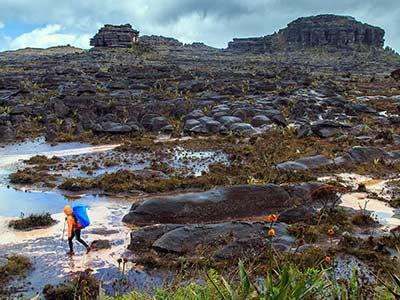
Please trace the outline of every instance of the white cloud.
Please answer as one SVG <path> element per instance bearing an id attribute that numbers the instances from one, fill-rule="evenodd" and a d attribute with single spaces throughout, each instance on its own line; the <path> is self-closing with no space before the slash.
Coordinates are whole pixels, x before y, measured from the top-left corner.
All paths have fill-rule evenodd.
<path id="1" fill-rule="evenodd" d="M 228 41 L 235 37 L 260 36 L 272 33 L 298 17 L 327 13 L 352 15 L 361 21 L 379 26 L 386 30 L 386 39 L 388 44 L 400 50 L 400 0 L 338 0 L 332 1 L 310 0 L 203 0 L 99 0 L 67 0 L 55 2 L 54 0 L 0 0 L 0 20 L 7 24 L 6 30 L 10 23 L 35 24 L 58 24 L 62 27 L 51 33 L 42 33 L 41 45 L 48 45 L 56 41 L 64 44 L 69 42 L 74 45 L 88 47 L 89 38 L 94 35 L 100 26 L 105 23 L 118 24 L 131 23 L 134 28 L 140 30 L 142 34 L 160 34 L 178 38 L 184 42 L 201 41 L 216 47 L 226 47 Z M 14 46 L 20 45 L 29 46 L 19 37 L 19 42 L 13 42 Z M 39 34 L 32 31 L 28 35 Z M 29 39 L 25 36 L 25 41 Z M 36 43 L 34 39 L 30 41 Z"/>
<path id="2" fill-rule="evenodd" d="M 50 24 L 42 28 L 38 28 L 30 32 L 21 35 L 9 42 L 9 49 L 13 50 L 23 48 L 29 47 L 38 48 L 47 48 L 52 46 L 65 45 L 69 44 L 75 46 L 84 48 L 88 48 L 89 44 L 89 40 L 90 36 L 85 34 L 81 35 L 72 33 L 64 33 L 63 30 L 64 29 L 61 25 L 57 24 Z"/>

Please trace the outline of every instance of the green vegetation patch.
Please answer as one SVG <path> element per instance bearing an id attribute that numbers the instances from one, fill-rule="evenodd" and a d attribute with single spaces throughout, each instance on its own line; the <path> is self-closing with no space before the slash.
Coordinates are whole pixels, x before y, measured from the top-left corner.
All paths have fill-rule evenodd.
<path id="1" fill-rule="evenodd" d="M 11 220 L 8 225 L 10 227 L 17 230 L 29 230 L 46 227 L 50 226 L 58 222 L 52 218 L 50 214 L 51 213 L 45 213 L 43 214 L 31 214 L 30 216 L 16 220 Z"/>
<path id="2" fill-rule="evenodd" d="M 11 183 L 16 184 L 31 184 L 42 183 L 46 186 L 51 187 L 55 186 L 51 183 L 56 180 L 57 176 L 58 175 L 49 174 L 47 170 L 44 170 L 40 168 L 25 168 L 27 169 L 19 170 L 16 172 L 9 175 L 9 179 Z"/>
<path id="3" fill-rule="evenodd" d="M 27 164 L 34 165 L 46 165 L 55 164 L 61 161 L 61 158 L 54 156 L 51 158 L 46 157 L 48 156 L 40 155 L 36 155 L 27 160 L 23 161 Z"/>
<path id="4" fill-rule="evenodd" d="M 23 277 L 26 273 L 28 271 L 32 269 L 32 264 L 29 258 L 24 256 L 10 256 L 5 258 L 8 262 L 0 266 L 0 295 L 8 295 L 14 292 L 6 287 L 10 281 L 19 277 Z"/>

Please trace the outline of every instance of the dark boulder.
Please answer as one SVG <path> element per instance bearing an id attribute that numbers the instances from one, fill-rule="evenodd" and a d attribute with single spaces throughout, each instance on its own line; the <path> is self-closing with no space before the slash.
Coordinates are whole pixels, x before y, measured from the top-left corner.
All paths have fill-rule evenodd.
<path id="1" fill-rule="evenodd" d="M 311 207 L 307 207 L 303 206 L 304 207 L 297 207 L 288 209 L 279 214 L 279 221 L 282 222 L 292 224 L 290 223 L 306 222 L 310 220 L 315 216 L 317 215 L 317 210 Z"/>
<path id="2" fill-rule="evenodd" d="M 313 133 L 322 138 L 325 138 L 333 136 L 337 134 L 342 126 L 338 123 L 333 121 L 325 120 L 321 121 L 319 121 L 311 125 L 311 129 Z"/>
<path id="3" fill-rule="evenodd" d="M 250 124 L 246 123 L 234 123 L 229 126 L 230 130 L 235 134 L 243 134 L 247 135 L 256 134 L 257 132 Z"/>
<path id="4" fill-rule="evenodd" d="M 242 123 L 242 120 L 240 118 L 232 116 L 224 116 L 218 119 L 220 120 L 218 120 L 221 124 L 221 125 L 226 127 L 230 127 L 231 124 L 238 123 Z"/>
<path id="5" fill-rule="evenodd" d="M 131 242 L 128 248 L 133 251 L 140 250 L 141 254 L 144 251 L 156 251 L 156 253 L 166 253 L 189 256 L 194 255 L 201 255 L 205 252 L 215 260 L 224 260 L 228 258 L 236 258 L 241 257 L 248 251 L 259 249 L 267 246 L 268 241 L 266 237 L 270 226 L 266 223 L 231 222 L 227 223 L 202 225 L 179 225 L 171 224 L 147 226 L 131 233 Z M 274 244 L 283 250 L 288 250 L 295 239 L 287 234 L 287 226 L 282 223 L 276 223 L 274 227 L 276 234 L 276 238 L 274 238 Z M 244 241 L 253 241 L 245 248 L 240 248 L 239 245 L 244 245 Z"/>
<path id="6" fill-rule="evenodd" d="M 400 81 L 400 69 L 399 69 L 392 71 L 390 76 L 397 81 Z"/>
<path id="7" fill-rule="evenodd" d="M 252 125 L 256 127 L 259 127 L 266 124 L 271 124 L 271 119 L 264 115 L 257 115 L 253 117 L 252 121 Z"/>
<path id="8" fill-rule="evenodd" d="M 201 125 L 200 121 L 199 121 L 195 119 L 189 119 L 187 120 L 186 121 L 184 127 L 184 131 L 187 132 L 194 128 L 195 127 Z"/>
<path id="9" fill-rule="evenodd" d="M 167 119 L 164 117 L 156 117 L 152 119 L 151 118 L 151 123 L 152 131 L 159 131 L 164 127 L 168 125 L 169 125 Z"/>
<path id="10" fill-rule="evenodd" d="M 95 250 L 107 249 L 111 248 L 111 244 L 109 240 L 95 240 L 91 243 L 91 247 Z"/>
<path id="11" fill-rule="evenodd" d="M 334 162 L 333 161 L 328 159 L 322 155 L 317 155 L 315 156 L 302 158 L 294 161 L 290 161 L 278 164 L 276 167 L 279 171 L 283 172 L 287 172 L 299 170 L 310 170 L 319 168 L 325 166 L 330 165 Z"/>
<path id="12" fill-rule="evenodd" d="M 206 192 L 198 193 L 190 193 L 173 196 L 157 197 L 148 198 L 134 204 L 128 214 L 124 216 L 123 221 L 131 224 L 144 225 L 162 223 L 190 223 L 221 222 L 226 220 L 265 215 L 271 213 L 276 213 L 294 205 L 290 197 L 283 187 L 271 184 L 266 185 L 245 185 L 222 187 L 213 189 Z"/>
<path id="13" fill-rule="evenodd" d="M 150 249 L 155 241 L 168 232 L 181 227 L 184 225 L 170 224 L 155 224 L 157 225 L 147 226 L 131 232 L 130 237 L 130 243 L 128 247 L 131 251 L 137 251 Z"/>

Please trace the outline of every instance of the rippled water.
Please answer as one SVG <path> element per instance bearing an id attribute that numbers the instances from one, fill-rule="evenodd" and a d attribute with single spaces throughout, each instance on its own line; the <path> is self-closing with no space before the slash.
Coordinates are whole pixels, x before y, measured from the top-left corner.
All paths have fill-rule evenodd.
<path id="1" fill-rule="evenodd" d="M 28 288 L 24 290 L 25 295 L 31 296 L 41 291 L 44 285 L 48 283 L 55 284 L 66 279 L 71 275 L 88 268 L 93 269 L 97 277 L 104 280 L 104 287 L 110 294 L 114 291 L 111 286 L 111 279 L 121 275 L 117 263 L 117 259 L 123 257 L 130 257 L 135 254 L 126 250 L 131 229 L 122 223 L 122 217 L 129 210 L 131 203 L 94 195 L 89 195 L 77 200 L 69 200 L 61 194 L 56 192 L 26 191 L 7 187 L 7 176 L 18 168 L 23 166 L 22 161 L 36 155 L 56 156 L 63 157 L 79 156 L 88 153 L 109 151 L 118 145 L 92 147 L 94 146 L 78 143 L 68 143 L 51 146 L 39 140 L 6 146 L 0 149 L 0 257 L 15 254 L 22 254 L 30 257 L 34 265 L 34 270 L 29 273 L 24 283 Z M 72 259 L 65 254 L 68 249 L 65 235 L 63 239 L 64 217 L 62 210 L 65 204 L 83 203 L 87 206 L 92 225 L 82 231 L 82 236 L 88 243 L 98 239 L 108 239 L 111 243 L 111 249 L 93 251 L 87 255 L 85 249 L 79 244 L 75 243 L 75 249 L 76 255 Z M 20 217 L 22 213 L 26 216 L 32 213 L 41 213 L 49 211 L 58 223 L 48 228 L 25 232 L 21 232 L 8 228 L 8 220 Z M 134 288 L 150 290 L 162 284 L 166 277 L 161 274 L 149 274 L 128 265 L 127 277 L 130 283 L 130 289 Z"/>

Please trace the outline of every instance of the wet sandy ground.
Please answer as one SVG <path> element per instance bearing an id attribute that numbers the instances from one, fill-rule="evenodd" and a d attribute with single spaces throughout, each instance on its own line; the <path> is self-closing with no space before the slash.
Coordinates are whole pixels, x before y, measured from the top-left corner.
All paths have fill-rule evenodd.
<path id="1" fill-rule="evenodd" d="M 45 283 L 56 284 L 67 279 L 75 273 L 90 268 L 96 276 L 104 281 L 104 288 L 111 294 L 116 291 L 112 286 L 112 281 L 122 275 L 118 267 L 117 259 L 125 257 L 130 258 L 135 254 L 127 250 L 131 228 L 122 223 L 122 217 L 130 209 L 131 203 L 126 201 L 97 196 L 89 195 L 77 200 L 69 199 L 57 192 L 26 191 L 22 189 L 6 188 L 7 175 L 23 165 L 21 161 L 38 154 L 50 157 L 55 156 L 76 156 L 88 153 L 109 151 L 119 145 L 93 146 L 77 143 L 60 144 L 54 147 L 45 144 L 41 140 L 37 141 L 7 146 L 0 149 L 0 256 L 7 256 L 16 254 L 28 256 L 33 262 L 34 270 L 30 272 L 25 280 L 16 284 L 24 286 L 23 292 L 27 297 L 41 291 Z M 95 240 L 104 239 L 111 241 L 111 249 L 98 250 L 87 254 L 83 246 L 75 242 L 75 256 L 71 258 L 66 255 L 68 248 L 66 233 L 62 241 L 64 222 L 63 206 L 67 204 L 73 205 L 79 203 L 85 204 L 88 208 L 88 213 L 91 220 L 91 225 L 82 231 L 82 238 L 89 243 Z M 58 223 L 48 228 L 22 232 L 8 228 L 8 221 L 24 214 L 36 213 L 49 212 Z M 128 289 L 151 290 L 161 285 L 166 278 L 165 274 L 148 274 L 139 266 L 135 266 L 129 262 L 126 267 L 126 277 L 129 283 Z"/>
<path id="2" fill-rule="evenodd" d="M 395 226 L 400 225 L 400 219 L 395 216 L 398 210 L 391 207 L 385 202 L 370 197 L 368 193 L 362 192 L 351 192 L 343 195 L 341 205 L 342 207 L 351 208 L 355 210 L 365 209 L 367 211 L 372 213 L 372 216 L 376 218 L 379 223 L 383 225 L 383 229 L 387 229 Z M 344 173 L 336 175 L 341 181 L 348 186 L 350 186 L 356 190 L 359 184 L 365 184 L 367 191 L 371 193 L 375 193 L 380 197 L 389 201 L 390 194 L 388 192 L 388 180 L 378 179 L 374 179 L 368 176 L 359 175 L 357 174 Z M 323 181 L 331 178 L 334 176 L 319 178 Z"/>

